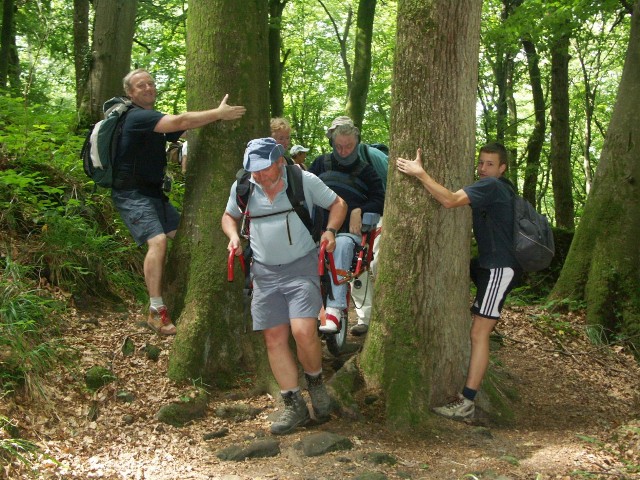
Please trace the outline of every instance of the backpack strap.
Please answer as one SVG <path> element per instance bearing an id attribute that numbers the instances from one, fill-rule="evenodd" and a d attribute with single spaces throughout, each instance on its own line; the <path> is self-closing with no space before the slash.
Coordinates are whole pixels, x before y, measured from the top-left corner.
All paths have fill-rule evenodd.
<path id="1" fill-rule="evenodd" d="M 240 231 L 240 235 L 244 238 L 248 240 L 250 232 L 250 212 L 247 211 L 248 203 L 250 197 L 254 189 L 254 184 L 249 181 L 250 173 L 242 168 L 236 174 L 236 202 L 242 214 L 242 219 Z"/>
<path id="2" fill-rule="evenodd" d="M 287 197 L 292 207 L 291 209 L 252 217 L 249 211 L 247 210 L 249 199 L 255 187 L 254 183 L 249 181 L 250 177 L 250 173 L 243 169 L 239 170 L 236 175 L 237 184 L 236 187 L 236 202 L 243 215 L 241 229 L 241 235 L 248 240 L 250 232 L 250 222 L 251 218 L 262 218 L 275 215 L 284 214 L 294 211 L 299 217 L 315 241 L 319 241 L 321 226 L 315 221 L 311 217 L 307 208 L 304 193 L 302 169 L 295 165 L 285 165 L 285 171 L 287 178 L 287 187 L 286 191 Z"/>
<path id="3" fill-rule="evenodd" d="M 313 236 L 314 225 L 306 205 L 302 177 L 302 169 L 295 165 L 287 165 L 285 169 L 287 176 L 287 181 L 288 185 L 286 191 L 287 196 L 293 208 L 311 235 Z"/>

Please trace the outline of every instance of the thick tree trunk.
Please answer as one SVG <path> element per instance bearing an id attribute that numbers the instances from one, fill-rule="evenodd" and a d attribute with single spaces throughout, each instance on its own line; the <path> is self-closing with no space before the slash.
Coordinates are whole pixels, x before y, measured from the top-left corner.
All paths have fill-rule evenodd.
<path id="1" fill-rule="evenodd" d="M 539 64 L 539 57 L 534 44 L 528 40 L 523 40 L 522 42 L 527 58 L 527 68 L 528 68 L 534 106 L 534 113 L 535 121 L 534 128 L 527 143 L 527 155 L 525 169 L 525 175 L 522 194 L 533 206 L 537 205 L 536 191 L 537 187 L 538 175 L 540 168 L 540 158 L 545 139 L 544 137 L 546 129 L 546 112 L 544 94 L 542 86 Z"/>
<path id="2" fill-rule="evenodd" d="M 73 25 L 74 31 L 74 55 L 75 73 L 76 95 L 76 108 L 80 108 L 87 81 L 87 77 L 90 65 L 89 25 L 89 0 L 74 0 L 74 21 Z"/>
<path id="3" fill-rule="evenodd" d="M 470 316 L 469 311 L 469 244 L 471 232 L 470 208 L 445 210 L 413 179 L 396 174 L 389 176 L 374 315 L 361 363 L 369 385 L 381 387 L 385 395 L 386 415 L 390 425 L 400 428 L 424 425 L 429 421 L 429 407 L 457 392 L 463 383 L 468 357 Z M 474 135 L 481 0 L 437 1 L 407 0 L 399 4 L 391 131 L 391 158 L 414 158 L 417 147 L 422 147 L 425 168 L 436 179 L 454 191 L 471 182 L 475 153 Z M 395 171 L 393 159 L 390 168 Z"/>
<path id="4" fill-rule="evenodd" d="M 357 14 L 356 27 L 354 59 L 354 63 L 352 83 L 347 102 L 346 111 L 347 115 L 353 120 L 355 125 L 361 129 L 363 123 L 366 106 L 371 72 L 373 24 L 374 24 L 376 4 L 377 0 L 360 0 Z"/>
<path id="5" fill-rule="evenodd" d="M 552 47 L 551 110 L 551 141 L 550 160 L 552 171 L 552 181 L 554 198 L 556 226 L 574 230 L 574 206 L 572 194 L 572 180 L 569 107 L 569 39 L 568 35 L 563 35 L 556 39 Z"/>
<path id="6" fill-rule="evenodd" d="M 625 64 L 616 101 L 592 188 L 586 202 L 585 209 L 559 279 L 552 293 L 552 298 L 585 301 L 587 306 L 587 321 L 597 339 L 603 339 L 615 333 L 634 342 L 636 353 L 640 344 L 640 250 L 637 245 L 640 234 L 640 192 L 639 188 L 640 172 L 640 71 L 640 0 L 635 5 L 631 23 L 631 31 Z"/>
<path id="7" fill-rule="evenodd" d="M 269 135 L 269 97 L 267 49 L 268 15 L 266 2 L 238 2 L 234 0 L 191 0 L 189 6 L 187 53 L 187 105 L 189 110 L 201 110 L 216 107 L 224 94 L 229 93 L 229 104 L 247 106 L 247 113 L 240 121 L 220 122 L 191 132 L 189 142 L 189 163 L 182 220 L 168 260 L 167 290 L 173 315 L 177 320 L 177 333 L 170 358 L 169 375 L 174 380 L 201 379 L 210 385 L 229 386 L 243 372 L 251 371 L 257 363 L 268 370 L 267 360 L 256 362 L 254 357 L 263 351 L 261 335 L 252 333 L 249 311 L 243 312 L 242 275 L 237 267 L 235 284 L 227 283 L 227 239 L 219 226 L 236 172 L 242 165 L 243 155 L 248 139 Z M 258 378 L 269 381 L 271 375 L 261 374 Z M 229 37 L 235 40 L 230 48 Z"/>
<path id="8" fill-rule="evenodd" d="M 132 46 L 135 25 L 137 6 L 137 0 L 94 0 L 95 14 L 92 50 L 93 56 L 88 79 L 88 105 L 83 105 L 82 109 L 87 111 L 90 119 L 95 122 L 103 117 L 102 107 L 104 102 L 112 96 L 123 94 L 122 79 L 130 71 Z"/>
<path id="9" fill-rule="evenodd" d="M 271 117 L 282 117 L 284 112 L 284 106 L 282 86 L 282 71 L 284 66 L 284 62 L 281 58 L 282 40 L 281 30 L 282 20 L 282 14 L 288 0 L 269 0 L 269 30 L 268 37 L 269 59 L 269 93 L 271 113 Z"/>

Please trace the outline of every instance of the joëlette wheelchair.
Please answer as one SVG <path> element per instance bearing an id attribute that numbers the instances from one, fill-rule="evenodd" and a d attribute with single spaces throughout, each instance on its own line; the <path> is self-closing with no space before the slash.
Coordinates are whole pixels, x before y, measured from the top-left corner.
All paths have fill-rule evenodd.
<path id="1" fill-rule="evenodd" d="M 375 239 L 381 234 L 381 228 L 377 226 L 380 218 L 380 214 L 366 213 L 363 215 L 361 231 L 362 235 L 361 243 L 355 246 L 352 262 L 348 270 L 336 268 L 332 253 L 326 251 L 326 242 L 322 242 L 319 248 L 318 272 L 320 279 L 323 304 L 326 308 L 327 298 L 333 298 L 332 285 L 342 285 L 358 278 L 364 272 L 369 270 L 373 259 L 373 248 Z M 350 301 L 350 292 L 349 285 L 347 286 L 346 308 L 341 311 L 340 328 L 336 333 L 321 333 L 321 337 L 325 342 L 330 353 L 337 357 L 341 354 L 346 344 L 348 324 L 348 313 Z M 244 293 L 248 300 L 251 296 L 252 286 L 248 266 L 248 259 L 243 255 L 236 257 L 234 250 L 229 253 L 227 265 L 227 278 L 230 283 L 234 280 L 234 261 L 238 257 L 245 280 Z"/>
<path id="2" fill-rule="evenodd" d="M 361 232 L 362 236 L 360 244 L 355 244 L 353 257 L 348 269 L 339 269 L 335 267 L 333 254 L 326 251 L 326 241 L 320 245 L 318 270 L 321 280 L 321 287 L 323 304 L 326 308 L 327 298 L 333 298 L 332 285 L 338 285 L 347 284 L 346 297 L 346 307 L 340 311 L 339 330 L 334 333 L 321 332 L 328 349 L 335 356 L 339 356 L 345 348 L 348 325 L 348 314 L 351 296 L 350 291 L 350 282 L 357 279 L 366 271 L 370 270 L 374 255 L 374 242 L 381 233 L 381 228 L 377 226 L 381 215 L 373 213 L 363 213 Z"/>

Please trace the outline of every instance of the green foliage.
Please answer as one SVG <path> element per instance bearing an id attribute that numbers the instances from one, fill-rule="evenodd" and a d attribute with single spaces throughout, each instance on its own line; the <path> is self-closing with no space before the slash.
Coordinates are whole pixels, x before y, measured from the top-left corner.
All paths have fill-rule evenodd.
<path id="1" fill-rule="evenodd" d="M 605 133 L 615 101 L 628 41 L 629 27 L 629 16 L 622 14 L 620 2 L 609 0 L 594 3 L 584 0 L 563 1 L 531 0 L 512 7 L 505 13 L 502 0 L 483 1 L 483 10 L 479 75 L 479 106 L 477 120 L 477 143 L 481 144 L 498 136 L 498 115 L 499 93 L 495 76 L 505 68 L 504 59 L 510 57 L 513 61 L 511 78 L 506 93 L 514 102 L 510 106 L 517 117 L 507 119 L 505 143 L 510 150 L 516 153 L 517 166 L 523 165 L 527 154 L 527 141 L 535 125 L 526 57 L 522 52 L 521 41 L 526 38 L 534 43 L 538 53 L 547 106 L 547 125 L 550 125 L 549 94 L 551 47 L 553 39 L 564 34 L 569 35 L 572 40 L 570 44 L 569 82 L 571 137 L 571 158 L 573 177 L 573 193 L 577 218 L 581 217 L 589 186 L 603 147 Z M 544 175 L 540 175 L 538 185 L 544 212 L 553 220 L 554 216 L 552 192 Z M 546 140 L 541 157 L 541 172 L 549 172 L 548 161 L 551 141 Z"/>
<path id="2" fill-rule="evenodd" d="M 343 115 L 347 96 L 347 79 L 340 53 L 340 47 L 333 25 L 319 2 L 312 1 L 288 2 L 283 15 L 283 48 L 282 59 L 286 55 L 283 74 L 283 83 L 285 115 L 292 122 L 292 144 L 301 144 L 311 148 L 310 160 L 329 148 L 324 134 L 325 130 L 336 116 Z M 395 42 L 396 1 L 377 3 L 372 46 L 372 60 L 371 81 L 362 134 L 364 141 L 389 143 L 390 104 L 392 67 Z M 341 36 L 345 33 L 349 10 L 354 11 L 353 22 L 358 5 L 358 1 L 340 2 L 334 0 L 324 2 L 336 23 Z M 355 25 L 351 24 L 346 38 L 348 61 L 353 68 L 353 44 L 355 37 Z"/>
<path id="3" fill-rule="evenodd" d="M 33 266 L 32 274 L 35 278 L 45 277 L 48 282 L 75 294 L 93 294 L 108 296 L 123 296 L 132 295 L 142 300 L 144 296 L 144 283 L 140 280 L 142 254 L 131 241 L 109 201 L 102 195 L 89 195 L 93 185 L 84 174 L 79 156 L 83 138 L 73 133 L 70 127 L 72 112 L 45 107 L 29 107 L 18 99 L 0 96 L 0 122 L 5 125 L 0 138 L 3 158 L 0 164 L 0 228 L 11 236 L 29 238 L 29 248 L 24 248 L 18 261 Z"/>
<path id="4" fill-rule="evenodd" d="M 0 392 L 10 392 L 21 386 L 30 394 L 41 394 L 41 385 L 44 376 L 58 359 L 62 348 L 56 339 L 57 327 L 56 315 L 65 310 L 64 303 L 54 299 L 44 291 L 34 286 L 34 282 L 29 279 L 32 268 L 22 266 L 12 261 L 7 255 L 0 265 L 0 363 L 4 364 L 0 372 Z"/>

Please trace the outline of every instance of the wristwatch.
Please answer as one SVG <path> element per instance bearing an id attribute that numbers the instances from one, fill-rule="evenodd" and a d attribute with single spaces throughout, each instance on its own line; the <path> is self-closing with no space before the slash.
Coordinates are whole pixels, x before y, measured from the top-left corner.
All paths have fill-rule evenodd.
<path id="1" fill-rule="evenodd" d="M 334 237 L 337 235 L 337 230 L 334 228 L 327 228 L 327 232 L 328 231 L 332 233 L 333 233 Z"/>

